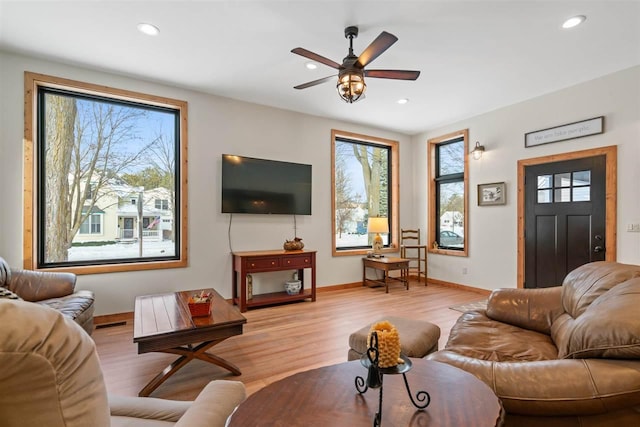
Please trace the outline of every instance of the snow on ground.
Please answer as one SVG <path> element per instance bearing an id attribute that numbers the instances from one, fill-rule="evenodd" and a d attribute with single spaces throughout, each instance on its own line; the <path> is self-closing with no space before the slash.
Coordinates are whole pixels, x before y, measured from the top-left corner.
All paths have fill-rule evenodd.
<path id="1" fill-rule="evenodd" d="M 104 259 L 135 258 L 140 256 L 139 247 L 138 242 L 126 242 L 128 243 L 118 242 L 120 243 L 102 246 L 85 246 L 73 247 L 68 251 L 69 261 Z M 142 257 L 171 256 L 175 255 L 174 242 L 167 240 L 162 242 L 152 241 L 144 241 L 143 246 Z"/>

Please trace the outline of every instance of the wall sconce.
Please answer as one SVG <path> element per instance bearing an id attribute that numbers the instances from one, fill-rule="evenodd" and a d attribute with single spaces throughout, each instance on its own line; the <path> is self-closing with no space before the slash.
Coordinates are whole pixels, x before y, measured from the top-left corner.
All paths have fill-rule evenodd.
<path id="1" fill-rule="evenodd" d="M 471 152 L 473 159 L 478 160 L 481 158 L 485 150 L 485 147 L 479 144 L 481 143 L 477 142 L 476 141 L 475 147 Z"/>

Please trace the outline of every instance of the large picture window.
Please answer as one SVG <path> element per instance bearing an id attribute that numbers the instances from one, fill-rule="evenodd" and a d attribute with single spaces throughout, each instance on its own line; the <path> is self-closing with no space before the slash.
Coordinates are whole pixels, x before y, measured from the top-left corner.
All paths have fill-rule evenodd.
<path id="1" fill-rule="evenodd" d="M 468 160 L 467 152 L 468 140 L 468 129 L 428 140 L 430 158 L 429 177 L 430 187 L 429 248 L 430 252 L 442 253 L 454 255 L 467 255 L 467 227 L 468 193 L 467 174 Z"/>
<path id="2" fill-rule="evenodd" d="M 387 220 L 390 233 L 382 235 L 384 248 L 391 251 L 398 249 L 398 142 L 384 139 L 333 130 L 332 135 L 332 195 L 333 255 L 343 255 L 362 254 L 372 249 L 372 236 L 367 231 L 368 218 L 373 217 L 381 217 Z"/>
<path id="3" fill-rule="evenodd" d="M 29 197 L 25 197 L 25 268 L 34 269 L 60 268 L 78 273 L 86 273 L 186 266 L 186 132 L 187 106 L 184 102 L 26 72 L 25 77 L 25 189 Z"/>

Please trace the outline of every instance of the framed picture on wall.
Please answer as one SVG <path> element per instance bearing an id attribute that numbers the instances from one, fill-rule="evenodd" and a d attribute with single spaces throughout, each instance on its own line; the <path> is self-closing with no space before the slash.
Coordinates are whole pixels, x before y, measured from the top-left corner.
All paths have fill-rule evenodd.
<path id="1" fill-rule="evenodd" d="M 506 204 L 506 185 L 503 181 L 498 183 L 494 183 L 480 184 L 478 186 L 478 195 L 477 193 L 478 206 L 501 205 Z"/>

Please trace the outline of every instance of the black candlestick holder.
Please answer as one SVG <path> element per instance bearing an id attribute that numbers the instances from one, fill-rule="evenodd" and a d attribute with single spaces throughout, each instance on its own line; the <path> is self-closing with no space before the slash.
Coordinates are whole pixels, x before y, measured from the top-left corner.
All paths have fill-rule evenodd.
<path id="1" fill-rule="evenodd" d="M 368 391 L 369 388 L 375 389 L 379 389 L 378 410 L 374 418 L 373 427 L 381 427 L 382 413 L 383 391 L 384 375 L 393 375 L 402 374 L 406 389 L 412 404 L 419 410 L 425 409 L 429 405 L 431 400 L 428 392 L 424 391 L 418 391 L 414 397 L 410 389 L 406 374 L 412 367 L 412 363 L 409 358 L 401 354 L 402 363 L 392 367 L 383 368 L 379 367 L 379 361 L 378 338 L 376 332 L 372 332 L 369 345 L 366 354 L 361 357 L 361 363 L 368 371 L 366 380 L 360 376 L 356 376 L 355 381 L 355 386 L 358 392 L 362 394 Z"/>

